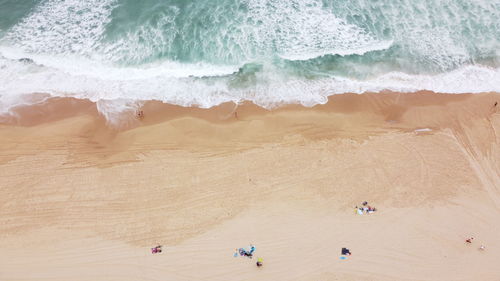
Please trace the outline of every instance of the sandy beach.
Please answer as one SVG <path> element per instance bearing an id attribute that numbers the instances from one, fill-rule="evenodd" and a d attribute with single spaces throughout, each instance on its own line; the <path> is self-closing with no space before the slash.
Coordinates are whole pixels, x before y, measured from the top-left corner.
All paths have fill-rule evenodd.
<path id="1" fill-rule="evenodd" d="M 108 125 L 93 102 L 68 98 L 52 98 L 38 105 L 15 109 L 12 115 L 0 117 L 0 280 L 170 280 L 297 280 L 500 280 L 500 109 L 498 93 L 468 94 L 388 93 L 332 95 L 328 103 L 310 108 L 294 105 L 268 110 L 249 104 L 224 104 L 210 109 L 186 108 L 150 101 L 144 103 L 142 121 L 131 113 L 115 126 Z M 234 257 L 235 248 L 256 245 L 255 258 Z M 364 201 L 377 208 L 375 213 L 358 215 L 354 209 Z M 344 260 L 340 259 L 342 246 L 349 248 L 353 254 Z M 150 248 L 159 244 L 163 246 L 163 253 L 152 254 Z M 262 268 L 255 267 L 257 257 L 265 260 Z M 471 236 L 475 238 L 470 245 L 464 241 Z"/>

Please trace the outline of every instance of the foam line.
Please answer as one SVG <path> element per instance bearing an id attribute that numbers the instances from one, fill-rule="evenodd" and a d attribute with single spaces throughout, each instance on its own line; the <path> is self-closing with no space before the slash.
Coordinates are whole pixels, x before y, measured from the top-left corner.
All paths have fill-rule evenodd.
<path id="1" fill-rule="evenodd" d="M 370 46 L 356 48 L 344 49 L 325 50 L 317 52 L 315 52 L 300 54 L 280 55 L 281 58 L 293 61 L 304 61 L 320 57 L 327 55 L 338 55 L 342 56 L 357 55 L 361 55 L 365 54 L 369 52 L 387 50 L 393 45 L 393 41 L 383 41 Z"/>

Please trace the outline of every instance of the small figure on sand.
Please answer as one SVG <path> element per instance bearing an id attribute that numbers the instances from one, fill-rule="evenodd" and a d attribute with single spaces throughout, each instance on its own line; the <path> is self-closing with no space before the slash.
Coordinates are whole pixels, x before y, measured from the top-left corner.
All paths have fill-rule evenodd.
<path id="1" fill-rule="evenodd" d="M 482 244 L 479 248 L 479 250 L 484 251 L 485 250 L 485 246 L 483 245 Z"/>
<path id="2" fill-rule="evenodd" d="M 159 245 L 153 248 L 151 248 L 152 255 L 153 254 L 161 253 L 162 251 L 162 247 L 163 246 Z"/>
<path id="3" fill-rule="evenodd" d="M 352 254 L 348 248 L 342 248 L 341 253 L 341 255 L 346 255 L 350 256 Z"/>
<path id="4" fill-rule="evenodd" d="M 261 267 L 263 264 L 263 259 L 259 257 L 260 258 L 258 258 L 256 263 L 257 267 Z"/>
<path id="5" fill-rule="evenodd" d="M 142 120 L 144 117 L 144 112 L 142 110 L 138 110 L 140 111 L 137 111 L 136 116 L 137 114 L 137 118 Z"/>
<path id="6" fill-rule="evenodd" d="M 469 238 L 464 241 L 469 244 L 471 244 L 474 238 L 472 237 Z"/>
<path id="7" fill-rule="evenodd" d="M 498 111 L 498 106 L 497 108 L 498 104 L 498 103 L 496 100 L 493 105 L 490 109 L 490 114 L 496 114 Z"/>

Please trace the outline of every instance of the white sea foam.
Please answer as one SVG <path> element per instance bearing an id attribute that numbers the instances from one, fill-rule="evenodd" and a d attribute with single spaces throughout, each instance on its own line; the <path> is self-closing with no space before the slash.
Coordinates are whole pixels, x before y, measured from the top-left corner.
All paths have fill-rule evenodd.
<path id="1" fill-rule="evenodd" d="M 53 55 L 41 54 L 31 54 L 12 47 L 0 47 L 0 55 L 11 60 L 19 60 L 25 58 L 29 58 L 36 64 L 55 69 L 73 76 L 79 76 L 92 77 L 107 80 L 134 80 L 147 79 L 157 77 L 174 77 L 178 78 L 191 77 L 221 76 L 231 74 L 239 70 L 239 66 L 233 65 L 214 65 L 203 63 L 184 64 L 171 61 L 159 61 L 138 66 L 119 67 L 110 63 L 100 61 L 96 59 L 92 60 L 85 57 L 73 54 L 57 54 Z"/>
<path id="2" fill-rule="evenodd" d="M 135 117 L 138 109 L 143 102 L 135 100 L 119 99 L 111 100 L 101 99 L 96 102 L 96 106 L 98 111 L 104 116 L 108 123 L 114 127 L 120 127 L 134 124 L 137 120 Z"/>
<path id="3" fill-rule="evenodd" d="M 85 1 L 75 0 L 46 0 L 37 5 L 31 14 L 24 19 L 10 30 L 3 39 L 27 51 L 35 53 L 81 53 L 88 53 L 94 48 L 101 38 L 105 30 L 105 26 L 110 20 L 110 15 L 116 0 L 89 0 Z"/>
<path id="4" fill-rule="evenodd" d="M 143 100 L 156 100 L 184 106 L 210 107 L 228 101 L 240 102 L 248 100 L 267 108 L 289 103 L 296 103 L 308 106 L 324 103 L 331 94 L 389 91 L 412 92 L 423 90 L 448 93 L 472 93 L 494 91 L 500 92 L 500 69 L 471 64 L 475 59 L 469 43 L 460 41 L 461 29 L 455 32 L 449 27 L 460 24 L 464 17 L 437 18 L 430 8 L 387 3 L 381 20 L 380 15 L 362 14 L 366 22 L 386 24 L 379 29 L 388 30 L 392 41 L 377 37 L 377 28 L 363 28 L 346 19 L 358 16 L 360 12 L 380 10 L 376 1 L 363 3 L 370 8 L 350 8 L 357 3 L 347 3 L 348 9 L 334 13 L 335 9 L 325 8 L 321 0 L 241 0 L 246 9 L 239 9 L 239 5 L 230 6 L 235 18 L 223 22 L 224 29 L 201 28 L 191 32 L 192 22 L 207 13 L 195 11 L 196 3 L 192 3 L 183 18 L 186 22 L 181 28 L 177 17 L 182 11 L 175 7 L 162 10 L 154 20 L 147 20 L 125 32 L 125 36 L 105 38 L 104 34 L 117 0 L 43 0 L 31 12 L 0 39 L 0 113 L 8 112 L 11 107 L 44 101 L 28 95 L 34 93 L 46 93 L 56 96 L 83 98 L 96 102 L 99 111 L 111 122 L 135 110 Z M 382 70 L 388 73 L 363 80 L 336 76 L 312 79 L 290 75 L 288 69 L 271 65 L 276 56 L 289 60 L 307 60 L 329 54 L 344 56 L 388 49 L 393 45 L 404 50 L 409 59 L 398 57 L 403 68 L 410 63 L 420 63 L 443 73 L 432 75 L 418 75 Z M 186 44 L 180 55 L 201 62 L 187 64 L 170 61 L 166 59 L 145 63 L 172 51 L 174 58 L 177 53 L 169 49 L 177 36 L 184 32 L 181 42 Z M 236 77 L 251 80 L 246 87 L 233 82 L 233 75 L 244 62 L 258 62 L 264 65 L 262 70 Z M 472 48 L 487 46 L 484 57 L 498 57 L 498 38 L 487 38 Z M 482 8 L 471 4 L 473 12 L 480 8 L 493 11 L 471 21 L 477 25 L 483 19 L 493 22 L 498 12 L 489 4 Z M 229 12 L 222 7 L 207 5 L 212 8 L 205 21 L 221 18 Z M 374 73 L 361 68 L 373 69 L 375 64 L 351 63 L 361 73 Z M 475 38 L 481 38 L 481 28 L 471 29 Z M 226 65 L 218 65 L 202 61 L 231 61 Z M 461 11 L 459 4 L 450 3 L 449 9 Z M 430 28 L 434 20 L 439 20 L 440 27 Z M 414 12 L 421 12 L 419 18 L 413 18 Z M 427 69 L 409 67 L 414 70 Z"/>
<path id="5" fill-rule="evenodd" d="M 265 65 L 262 71 L 256 73 L 256 83 L 252 86 L 241 88 L 230 87 L 229 77 L 223 77 L 206 79 L 189 77 L 185 78 L 151 75 L 136 76 L 132 71 L 129 76 L 125 70 L 119 68 L 119 75 L 105 75 L 109 68 L 95 70 L 99 75 L 91 75 L 87 73 L 74 73 L 51 66 L 38 65 L 0 57 L 0 112 L 8 112 L 11 107 L 36 101 L 26 100 L 26 94 L 37 93 L 46 93 L 56 96 L 83 98 L 98 102 L 98 109 L 108 120 L 112 121 L 123 112 L 130 112 L 134 110 L 137 103 L 146 100 L 156 100 L 184 106 L 196 106 L 207 108 L 229 101 L 238 102 L 248 100 L 267 108 L 271 108 L 281 104 L 294 103 L 310 106 L 325 103 L 330 94 L 376 92 L 384 90 L 403 92 L 413 92 L 421 90 L 449 93 L 473 93 L 493 91 L 500 92 L 500 68 L 491 68 L 483 66 L 467 66 L 445 73 L 434 75 L 413 75 L 397 72 L 393 72 L 365 80 L 356 80 L 339 77 L 312 79 L 292 77 L 281 74 L 269 65 Z"/>
<path id="6" fill-rule="evenodd" d="M 96 50 L 99 53 L 109 61 L 141 62 L 148 58 L 152 57 L 159 53 L 171 51 L 172 44 L 179 31 L 175 19 L 179 14 L 180 10 L 173 6 L 169 6 L 167 10 L 159 12 L 159 14 L 154 16 L 157 20 L 151 19 L 135 27 L 124 35 L 98 46 Z"/>
<path id="7" fill-rule="evenodd" d="M 315 0 L 247 0 L 249 10 L 248 17 L 257 24 L 248 28 L 245 33 L 249 35 L 262 49 L 267 49 L 270 43 L 275 45 L 276 51 L 280 57 L 295 60 L 305 60 L 328 54 L 348 55 L 365 53 L 369 51 L 385 49 L 391 45 L 390 41 L 379 40 L 364 30 L 353 24 L 348 23 L 322 7 L 322 2 Z"/>
<path id="8" fill-rule="evenodd" d="M 249 9 L 228 27 L 236 32 L 223 30 L 214 34 L 212 29 L 204 30 L 200 38 L 184 38 L 189 47 L 200 49 L 199 52 L 208 52 L 213 56 L 208 59 L 222 60 L 233 55 L 238 62 L 251 60 L 263 56 L 271 56 L 275 53 L 286 59 L 303 60 L 327 54 L 349 55 L 384 49 L 390 46 L 389 41 L 379 40 L 373 35 L 323 9 L 319 0 L 243 0 Z M 187 26 L 177 26 L 175 19 L 181 11 L 173 6 L 155 16 L 156 20 L 143 22 L 120 36 L 113 39 L 104 38 L 107 24 L 111 22 L 111 13 L 117 4 L 117 0 L 92 0 L 88 1 L 68 0 L 44 0 L 29 15 L 7 32 L 2 41 L 31 53 L 44 54 L 74 54 L 85 55 L 93 60 L 108 62 L 141 62 L 160 53 L 169 52 L 175 38 Z M 222 8 L 214 12 L 225 12 Z"/>
<path id="9" fill-rule="evenodd" d="M 498 40 L 499 36 L 498 19 L 500 15 L 500 2 L 496 0 L 476 0 L 436 1 L 432 0 L 420 1 L 394 0 L 382 1 L 324 1 L 330 10 L 337 11 L 340 17 L 356 22 L 365 29 L 375 34 L 386 34 L 392 39 L 403 59 L 411 58 L 411 62 L 424 66 L 428 70 L 447 71 L 473 62 L 481 52 L 484 57 L 492 57 L 491 50 L 498 50 Z"/>
<path id="10" fill-rule="evenodd" d="M 361 47 L 353 47 L 346 49 L 329 49 L 320 51 L 304 53 L 300 54 L 288 54 L 279 56 L 284 59 L 298 61 L 303 61 L 327 55 L 338 55 L 342 56 L 355 55 L 361 55 L 365 54 L 369 52 L 385 50 L 391 47 L 393 41 L 383 41 L 378 43 L 374 43 L 373 45 Z"/>

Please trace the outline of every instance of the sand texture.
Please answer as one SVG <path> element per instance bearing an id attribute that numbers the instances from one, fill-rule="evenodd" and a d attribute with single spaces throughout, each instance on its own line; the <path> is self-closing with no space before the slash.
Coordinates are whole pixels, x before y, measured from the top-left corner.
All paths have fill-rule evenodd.
<path id="1" fill-rule="evenodd" d="M 495 93 L 452 95 L 421 92 L 412 94 L 388 93 L 332 96 L 327 104 L 313 107 L 289 106 L 270 111 L 248 104 L 226 104 L 211 109 L 183 108 L 151 101 L 143 104 L 144 119 L 139 120 L 132 114 L 114 125 L 107 124 L 92 102 L 70 99 L 51 99 L 38 105 L 14 110 L 12 115 L 0 117 L 0 280 L 10 281 L 21 280 L 184 280 L 291 280 L 295 281 L 364 280 L 500 280 L 500 109 L 494 106 L 500 95 Z M 254 258 L 233 257 L 235 249 L 251 243 L 257 247 Z M 365 200 L 378 209 L 374 214 L 356 215 L 354 207 Z M 345 260 L 339 259 L 341 247 L 348 247 L 354 254 Z M 157 244 L 164 245 L 162 254 L 152 254 L 149 249 Z M 258 256 L 265 260 L 262 269 L 254 266 Z M 471 245 L 463 241 L 471 235 L 475 238 Z"/>

